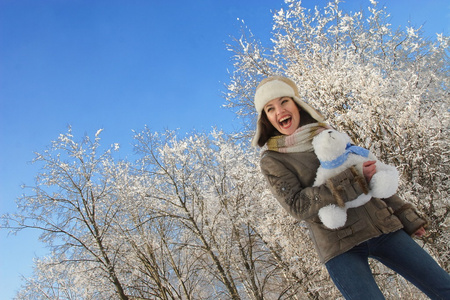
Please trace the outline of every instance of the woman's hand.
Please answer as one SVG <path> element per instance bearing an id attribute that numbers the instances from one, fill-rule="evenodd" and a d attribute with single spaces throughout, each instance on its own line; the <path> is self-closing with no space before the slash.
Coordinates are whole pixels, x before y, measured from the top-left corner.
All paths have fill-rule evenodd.
<path id="1" fill-rule="evenodd" d="M 369 183 L 372 177 L 376 172 L 376 164 L 375 166 L 376 161 L 367 161 L 363 163 L 363 174 L 367 182 L 368 183 Z"/>
<path id="2" fill-rule="evenodd" d="M 426 233 L 426 229 L 425 231 L 424 227 L 422 227 L 418 229 L 414 234 L 415 236 L 419 238 L 423 237 Z"/>

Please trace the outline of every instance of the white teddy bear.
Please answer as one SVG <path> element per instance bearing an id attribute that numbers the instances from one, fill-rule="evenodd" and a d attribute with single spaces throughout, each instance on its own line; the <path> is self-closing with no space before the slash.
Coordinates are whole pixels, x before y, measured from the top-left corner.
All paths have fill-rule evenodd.
<path id="1" fill-rule="evenodd" d="M 312 143 L 316 154 L 321 163 L 317 171 L 316 178 L 313 186 L 318 186 L 326 182 L 326 180 L 340 173 L 350 167 L 354 165 L 362 176 L 362 168 L 363 162 L 371 160 L 376 160 L 376 172 L 370 181 L 368 194 L 362 194 L 354 200 L 346 202 L 344 208 L 333 204 L 325 206 L 319 210 L 319 218 L 325 226 L 331 229 L 336 229 L 345 225 L 347 217 L 346 210 L 366 204 L 372 197 L 382 198 L 386 198 L 395 194 L 398 187 L 398 181 L 399 175 L 397 170 L 394 166 L 387 165 L 378 160 L 369 150 L 356 146 L 351 145 L 351 139 L 347 134 L 331 129 L 326 129 L 313 138 Z"/>

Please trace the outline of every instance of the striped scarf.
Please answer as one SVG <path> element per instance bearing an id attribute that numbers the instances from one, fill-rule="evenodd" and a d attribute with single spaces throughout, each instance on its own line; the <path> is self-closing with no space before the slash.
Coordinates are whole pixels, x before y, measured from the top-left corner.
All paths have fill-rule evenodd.
<path id="1" fill-rule="evenodd" d="M 282 153 L 303 152 L 312 152 L 313 150 L 312 141 L 313 137 L 319 133 L 325 128 L 331 128 L 325 123 L 310 123 L 312 124 L 305 125 L 298 128 L 293 134 L 288 136 L 284 135 L 275 136 L 270 138 L 267 142 L 268 150 L 274 151 Z"/>

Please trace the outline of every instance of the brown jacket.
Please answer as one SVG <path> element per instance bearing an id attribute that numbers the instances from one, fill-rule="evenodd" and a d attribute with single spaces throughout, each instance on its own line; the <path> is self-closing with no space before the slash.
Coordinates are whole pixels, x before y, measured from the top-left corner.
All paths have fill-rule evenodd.
<path id="1" fill-rule="evenodd" d="M 347 221 L 344 227 L 333 230 L 329 229 L 322 224 L 318 217 L 318 210 L 324 206 L 331 204 L 342 205 L 346 202 L 354 199 L 368 189 L 367 184 L 363 176 L 358 173 L 354 167 L 350 168 L 329 180 L 323 185 L 316 187 L 312 187 L 319 165 L 319 161 L 313 152 L 291 153 L 280 153 L 272 151 L 265 151 L 261 159 L 261 169 L 268 181 L 272 192 L 283 207 L 296 219 L 306 221 L 321 261 L 324 263 L 336 256 L 347 251 L 362 242 L 385 233 L 393 232 L 402 228 L 411 235 L 422 226 L 426 225 L 427 221 L 420 217 L 411 205 L 406 203 L 396 195 L 386 199 L 373 198 L 363 206 L 347 210 Z"/>

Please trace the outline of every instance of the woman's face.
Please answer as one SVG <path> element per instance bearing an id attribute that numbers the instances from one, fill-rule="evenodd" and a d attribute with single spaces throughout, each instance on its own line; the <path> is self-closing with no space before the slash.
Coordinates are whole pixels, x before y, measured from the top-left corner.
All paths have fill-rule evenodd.
<path id="1" fill-rule="evenodd" d="M 292 98 L 288 97 L 283 97 L 274 99 L 269 102 L 264 106 L 264 110 L 266 114 L 268 119 L 274 128 L 284 135 L 290 135 L 295 132 L 296 129 L 298 129 L 300 122 L 300 113 L 298 108 L 296 104 Z"/>

